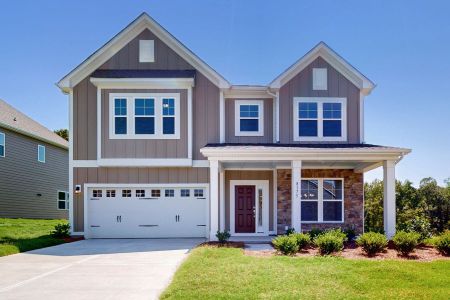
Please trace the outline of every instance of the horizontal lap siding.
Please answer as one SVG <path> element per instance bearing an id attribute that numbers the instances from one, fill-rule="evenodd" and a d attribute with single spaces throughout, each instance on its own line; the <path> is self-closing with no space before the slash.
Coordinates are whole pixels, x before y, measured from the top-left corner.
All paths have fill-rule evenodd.
<path id="1" fill-rule="evenodd" d="M 323 59 L 319 57 L 282 87 L 280 90 L 280 142 L 283 143 L 300 143 L 293 140 L 293 97 L 347 97 L 347 135 L 348 143 L 359 143 L 359 115 L 360 97 L 358 88 Z M 316 91 L 312 89 L 312 68 L 327 68 L 327 73 L 328 89 L 324 91 Z"/>
<path id="2" fill-rule="evenodd" d="M 235 136 L 235 101 L 240 99 L 228 99 L 227 97 L 225 104 L 225 112 L 226 142 L 231 143 L 273 143 L 273 99 L 253 99 L 256 100 L 264 100 L 264 116 L 263 120 L 264 124 L 264 136 Z M 247 100 L 253 100 L 251 99 L 244 99 Z"/>
<path id="3" fill-rule="evenodd" d="M 84 191 L 84 183 L 94 184 L 98 183 L 113 184 L 151 184 L 155 183 L 159 184 L 184 183 L 190 184 L 195 183 L 204 184 L 209 182 L 209 168 L 74 168 L 74 185 L 82 185 L 82 191 Z M 74 231 L 83 231 L 84 217 L 84 193 L 74 195 Z"/>
<path id="4" fill-rule="evenodd" d="M 269 231 L 275 230 L 273 228 L 273 213 L 274 215 L 273 198 L 274 193 L 273 188 L 273 171 L 256 171 L 248 170 L 250 171 L 232 170 L 226 170 L 225 173 L 225 226 L 226 230 L 230 230 L 230 214 L 235 212 L 230 212 L 230 180 L 269 180 Z"/>
<path id="5" fill-rule="evenodd" d="M 22 135 L 0 127 L 0 132 L 5 133 L 6 145 L 6 157 L 0 157 L 0 217 L 29 218 L 43 218 L 47 219 L 62 218 L 67 218 L 69 213 L 65 210 L 57 210 L 57 190 L 68 191 L 68 151 L 46 143 Z M 41 163 L 37 161 L 37 149 L 38 145 L 43 145 L 46 149 L 46 163 Z"/>

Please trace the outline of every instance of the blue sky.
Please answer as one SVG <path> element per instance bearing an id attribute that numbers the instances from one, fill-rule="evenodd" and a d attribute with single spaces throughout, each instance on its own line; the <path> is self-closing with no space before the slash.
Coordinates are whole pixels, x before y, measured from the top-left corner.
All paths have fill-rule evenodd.
<path id="1" fill-rule="evenodd" d="M 54 85 L 59 79 L 144 11 L 148 13 L 186 45 L 231 82 L 235 84 L 266 84 L 320 41 L 324 41 L 378 85 L 366 101 L 366 141 L 370 143 L 412 148 L 413 152 L 397 166 L 397 179 L 411 179 L 417 185 L 422 177 L 432 176 L 442 183 L 450 174 L 450 37 L 450 1 L 238 1 L 47 1 L 1 1 L 0 6 L 0 97 L 51 129 L 68 127 L 67 98 Z M 381 169 L 367 174 L 366 180 L 381 176 Z"/>

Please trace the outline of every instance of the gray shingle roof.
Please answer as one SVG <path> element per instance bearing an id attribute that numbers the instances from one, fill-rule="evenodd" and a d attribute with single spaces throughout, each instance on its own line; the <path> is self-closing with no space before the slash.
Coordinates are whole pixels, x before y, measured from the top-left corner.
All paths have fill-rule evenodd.
<path id="1" fill-rule="evenodd" d="M 25 135 L 30 136 L 37 139 L 42 140 L 63 148 L 68 149 L 68 142 L 53 132 L 16 109 L 4 101 L 5 100 L 0 99 L 0 127 L 4 127 L 18 132 Z"/>

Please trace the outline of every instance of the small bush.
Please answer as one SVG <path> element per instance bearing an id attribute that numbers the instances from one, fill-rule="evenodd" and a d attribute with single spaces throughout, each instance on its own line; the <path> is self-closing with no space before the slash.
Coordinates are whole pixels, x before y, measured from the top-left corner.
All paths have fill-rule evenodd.
<path id="1" fill-rule="evenodd" d="M 217 231 L 216 236 L 219 242 L 223 244 L 227 242 L 229 239 L 231 235 L 230 234 L 228 231 Z"/>
<path id="2" fill-rule="evenodd" d="M 55 225 L 54 230 L 50 232 L 51 236 L 57 238 L 65 238 L 70 236 L 70 224 L 67 224 L 62 223 Z"/>
<path id="3" fill-rule="evenodd" d="M 301 250 L 307 247 L 311 241 L 310 237 L 308 234 L 300 233 L 293 233 L 295 234 L 291 234 L 291 236 L 295 237 L 298 247 L 299 250 Z"/>
<path id="4" fill-rule="evenodd" d="M 316 228 L 312 228 L 308 233 L 311 239 L 312 240 L 313 240 L 318 236 L 324 233 L 324 231 L 320 229 Z"/>
<path id="5" fill-rule="evenodd" d="M 320 254 L 324 255 L 328 255 L 332 253 L 340 251 L 343 249 L 343 245 L 344 241 L 346 238 L 342 235 L 343 233 L 339 230 L 341 233 L 340 235 L 339 232 L 335 230 L 331 230 L 321 234 L 314 239 L 314 243 L 319 249 Z"/>
<path id="6" fill-rule="evenodd" d="M 285 234 L 288 235 L 290 235 L 295 233 L 295 229 L 290 227 L 290 228 L 287 229 Z"/>
<path id="7" fill-rule="evenodd" d="M 450 256 L 450 230 L 446 230 L 442 235 L 436 237 L 433 241 L 433 243 L 436 248 L 441 254 L 446 256 Z"/>
<path id="8" fill-rule="evenodd" d="M 346 235 L 348 241 L 352 241 L 354 240 L 356 236 L 356 232 L 355 232 L 354 228 L 345 228 L 343 231 Z"/>
<path id="9" fill-rule="evenodd" d="M 372 256 L 378 253 L 383 251 L 387 246 L 388 242 L 386 238 L 383 234 L 372 232 L 367 232 L 358 237 L 357 241 L 356 242 L 368 256 Z"/>
<path id="10" fill-rule="evenodd" d="M 274 239 L 273 239 L 272 243 L 275 249 L 285 255 L 292 255 L 298 252 L 299 248 L 296 237 L 293 235 L 281 235 L 283 236 L 279 236 Z"/>
<path id="11" fill-rule="evenodd" d="M 428 239 L 431 238 L 432 234 L 431 224 L 427 218 L 419 216 L 415 216 L 414 218 L 408 220 L 403 224 L 399 225 L 398 229 L 403 231 L 410 232 L 415 232 L 419 234 L 420 234 L 419 242 L 423 242 Z"/>
<path id="12" fill-rule="evenodd" d="M 398 231 L 393 238 L 394 243 L 397 251 L 401 254 L 405 256 L 406 256 L 413 251 L 418 244 L 420 238 L 420 234 L 413 232 Z"/>

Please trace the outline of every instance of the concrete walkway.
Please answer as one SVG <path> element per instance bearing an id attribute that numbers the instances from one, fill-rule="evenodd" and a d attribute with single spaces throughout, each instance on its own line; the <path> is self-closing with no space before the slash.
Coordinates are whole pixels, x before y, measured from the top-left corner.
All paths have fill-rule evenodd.
<path id="1" fill-rule="evenodd" d="M 169 283 L 177 268 L 192 248 L 204 240 L 201 239 L 107 239 L 105 240 L 86 240 L 37 250 L 4 257 L 0 257 L 0 299 L 61 299 L 65 300 L 76 299 L 156 299 Z"/>

